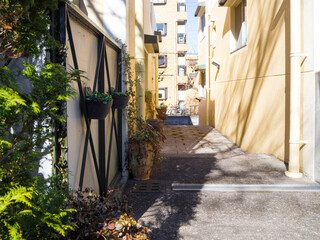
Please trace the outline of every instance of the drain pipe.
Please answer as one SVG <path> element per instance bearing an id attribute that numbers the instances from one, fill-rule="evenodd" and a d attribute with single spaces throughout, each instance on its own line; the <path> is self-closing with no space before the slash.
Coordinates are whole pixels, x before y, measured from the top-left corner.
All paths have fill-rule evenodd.
<path id="1" fill-rule="evenodd" d="M 137 87 L 136 91 L 137 91 L 138 116 L 141 116 L 144 120 L 145 116 L 145 64 L 144 41 L 144 0 L 135 0 L 135 57 L 136 69 Z"/>
<path id="2" fill-rule="evenodd" d="M 300 171 L 300 132 L 300 119 L 301 81 L 301 73 L 300 69 L 301 55 L 301 5 L 300 0 L 290 0 L 290 44 L 291 44 L 290 49 L 290 122 L 289 145 L 289 169 L 285 173 L 288 177 L 297 178 L 303 177 Z"/>
<path id="3" fill-rule="evenodd" d="M 155 81 L 155 106 L 158 107 L 159 107 L 159 93 L 158 95 L 159 89 L 158 78 L 159 74 L 158 65 L 158 54 L 155 54 L 155 77 L 154 75 Z"/>

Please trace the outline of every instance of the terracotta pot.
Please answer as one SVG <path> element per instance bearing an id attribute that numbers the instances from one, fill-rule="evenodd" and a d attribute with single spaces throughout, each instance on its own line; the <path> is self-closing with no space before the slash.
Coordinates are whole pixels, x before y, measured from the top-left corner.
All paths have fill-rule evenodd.
<path id="1" fill-rule="evenodd" d="M 112 95 L 113 101 L 113 106 L 112 106 L 113 108 L 122 109 L 126 108 L 126 107 L 128 104 L 129 100 L 129 96 L 116 96 Z"/>
<path id="2" fill-rule="evenodd" d="M 150 179 L 150 176 L 152 168 L 154 156 L 153 148 L 151 144 L 149 143 L 139 143 L 134 144 L 130 144 L 129 148 L 130 154 L 130 168 L 132 172 L 134 180 L 146 180 Z"/>
<path id="3" fill-rule="evenodd" d="M 158 119 L 149 119 L 148 118 L 147 123 L 151 125 L 154 129 L 162 134 L 164 133 L 164 120 Z"/>
<path id="4" fill-rule="evenodd" d="M 163 107 L 161 108 L 156 108 L 157 113 L 160 114 L 166 114 L 167 110 L 167 107 Z"/>
<path id="5" fill-rule="evenodd" d="M 86 99 L 85 102 L 86 102 L 86 106 L 87 114 L 88 118 L 93 119 L 104 119 L 108 114 L 110 110 L 112 104 L 112 100 L 107 103 L 98 102 Z"/>
<path id="6" fill-rule="evenodd" d="M 166 114 L 157 114 L 157 116 L 156 114 L 157 118 L 165 121 L 168 117 L 168 115 Z"/>

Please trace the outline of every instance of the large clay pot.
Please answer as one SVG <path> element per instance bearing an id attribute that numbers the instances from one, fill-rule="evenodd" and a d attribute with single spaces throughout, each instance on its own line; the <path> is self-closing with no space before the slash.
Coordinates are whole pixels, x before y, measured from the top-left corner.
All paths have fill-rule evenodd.
<path id="1" fill-rule="evenodd" d="M 136 144 L 131 144 L 129 145 L 130 157 L 130 168 L 132 172 L 133 178 L 136 180 L 146 180 L 150 179 L 150 176 L 153 164 L 154 154 L 152 145 L 149 143 L 134 143 Z"/>
<path id="2" fill-rule="evenodd" d="M 165 121 L 168 117 L 168 115 L 166 114 L 157 114 L 157 116 L 156 114 L 157 118 Z"/>
<path id="3" fill-rule="evenodd" d="M 148 118 L 147 123 L 151 125 L 154 129 L 162 134 L 164 133 L 164 120 L 158 119 L 149 119 Z"/>

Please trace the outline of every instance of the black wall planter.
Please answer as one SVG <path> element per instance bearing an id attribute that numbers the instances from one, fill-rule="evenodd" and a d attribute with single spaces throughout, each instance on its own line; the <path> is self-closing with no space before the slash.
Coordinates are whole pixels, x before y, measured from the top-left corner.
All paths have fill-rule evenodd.
<path id="1" fill-rule="evenodd" d="M 112 96 L 113 100 L 113 108 L 123 109 L 128 105 L 129 97 L 130 96 L 113 96 L 115 95 Z"/>
<path id="2" fill-rule="evenodd" d="M 104 119 L 108 114 L 110 110 L 112 104 L 112 100 L 105 104 L 101 102 L 98 102 L 86 99 L 86 105 L 87 115 L 89 119 Z"/>

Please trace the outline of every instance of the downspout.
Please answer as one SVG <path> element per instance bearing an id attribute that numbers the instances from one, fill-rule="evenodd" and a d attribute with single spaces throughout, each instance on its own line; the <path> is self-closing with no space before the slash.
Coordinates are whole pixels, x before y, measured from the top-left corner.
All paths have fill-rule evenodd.
<path id="1" fill-rule="evenodd" d="M 137 98 L 138 112 L 138 116 L 141 116 L 144 120 L 145 116 L 145 80 L 146 76 L 145 71 L 145 64 L 144 41 L 144 1 L 142 0 L 135 0 L 135 59 L 136 67 L 137 89 Z"/>
<path id="2" fill-rule="evenodd" d="M 289 144 L 289 169 L 285 173 L 288 177 L 297 178 L 303 177 L 300 171 L 300 148 L 300 118 L 301 78 L 300 61 L 301 63 L 301 4 L 300 0 L 291 0 L 290 3 L 290 65 L 290 121 Z"/>
<path id="3" fill-rule="evenodd" d="M 210 63 L 210 28 L 211 30 L 210 21 L 210 15 L 206 13 L 208 9 L 207 8 L 205 12 L 206 16 L 206 21 L 207 31 L 206 56 L 207 56 L 206 63 L 206 125 L 209 125 L 210 117 L 209 119 L 210 95 L 210 72 L 211 68 Z"/>
<path id="4" fill-rule="evenodd" d="M 158 77 L 158 54 L 155 54 L 155 77 L 154 75 L 155 79 L 155 106 L 158 107 L 159 107 L 159 93 L 158 95 L 159 90 Z"/>

